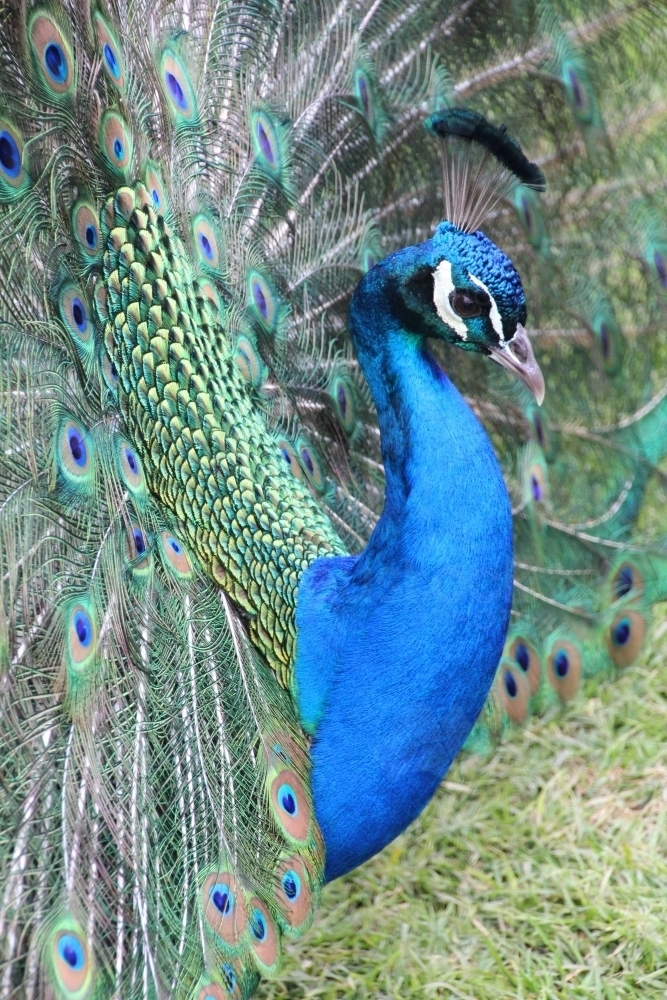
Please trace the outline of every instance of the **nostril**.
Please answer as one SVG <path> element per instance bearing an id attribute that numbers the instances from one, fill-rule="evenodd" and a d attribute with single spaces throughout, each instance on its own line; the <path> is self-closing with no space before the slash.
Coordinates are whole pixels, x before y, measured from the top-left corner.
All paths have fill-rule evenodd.
<path id="1" fill-rule="evenodd" d="M 519 362 L 524 363 L 528 360 L 528 351 L 525 343 L 521 340 L 513 340 L 508 345 L 510 349 Z"/>

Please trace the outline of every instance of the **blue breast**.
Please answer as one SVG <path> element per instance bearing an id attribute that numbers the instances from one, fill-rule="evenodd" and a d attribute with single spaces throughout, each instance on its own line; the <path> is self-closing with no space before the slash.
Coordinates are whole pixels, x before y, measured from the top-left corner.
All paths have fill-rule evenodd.
<path id="1" fill-rule="evenodd" d="M 509 501 L 498 463 L 486 434 L 463 399 L 420 344 L 395 331 L 375 360 L 366 358 L 365 371 L 378 406 L 387 479 L 386 508 L 362 556 L 319 560 L 303 576 L 297 606 L 298 642 L 294 692 L 304 726 L 312 733 L 314 808 L 326 843 L 328 881 L 355 867 L 382 848 L 415 818 L 435 791 L 481 711 L 499 660 L 508 624 L 512 589 L 512 531 Z"/>

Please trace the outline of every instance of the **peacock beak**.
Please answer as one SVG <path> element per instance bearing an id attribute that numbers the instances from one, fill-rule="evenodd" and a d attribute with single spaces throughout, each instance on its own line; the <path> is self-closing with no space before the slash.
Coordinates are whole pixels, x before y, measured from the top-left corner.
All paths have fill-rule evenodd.
<path id="1" fill-rule="evenodd" d="M 510 340 L 490 348 L 490 357 L 499 364 L 514 374 L 530 389 L 539 405 L 543 402 L 545 394 L 545 384 L 543 375 L 536 361 L 528 335 L 521 324 L 517 324 L 516 332 Z"/>

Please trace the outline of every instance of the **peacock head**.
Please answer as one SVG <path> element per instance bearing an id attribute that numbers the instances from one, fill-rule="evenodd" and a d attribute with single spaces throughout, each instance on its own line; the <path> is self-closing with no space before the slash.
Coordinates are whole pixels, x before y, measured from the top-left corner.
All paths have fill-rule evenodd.
<path id="1" fill-rule="evenodd" d="M 383 285 L 390 310 L 403 329 L 422 338 L 442 339 L 465 350 L 485 354 L 517 376 L 531 391 L 540 405 L 544 397 L 544 380 L 523 325 L 526 319 L 526 302 L 519 275 L 508 257 L 480 231 L 469 233 L 448 222 L 442 222 L 430 241 L 400 251 L 381 262 L 364 278 L 376 294 Z"/>

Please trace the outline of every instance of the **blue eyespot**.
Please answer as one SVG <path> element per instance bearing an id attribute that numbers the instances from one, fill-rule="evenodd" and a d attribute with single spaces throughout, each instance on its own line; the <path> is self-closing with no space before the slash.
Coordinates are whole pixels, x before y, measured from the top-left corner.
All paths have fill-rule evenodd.
<path id="1" fill-rule="evenodd" d="M 128 448 L 126 448 L 124 453 L 127 464 L 132 473 L 135 475 L 137 474 L 139 469 L 139 465 L 136 456 L 132 450 Z"/>
<path id="2" fill-rule="evenodd" d="M 237 982 L 236 975 L 232 967 L 227 963 L 223 963 L 220 968 L 220 971 L 225 983 L 225 987 L 230 995 L 234 990 Z"/>
<path id="3" fill-rule="evenodd" d="M 181 84 L 173 73 L 168 71 L 165 75 L 165 80 L 170 94 L 177 105 L 182 110 L 187 110 L 188 106 L 188 103 Z"/>
<path id="4" fill-rule="evenodd" d="M 78 467 L 85 467 L 87 460 L 87 450 L 85 442 L 82 435 L 74 426 L 70 426 L 67 432 L 69 447 L 72 458 Z"/>
<path id="5" fill-rule="evenodd" d="M 542 500 L 542 487 L 538 480 L 536 476 L 532 475 L 530 481 L 531 487 L 531 494 L 534 501 L 539 502 Z"/>
<path id="6" fill-rule="evenodd" d="M 180 555 L 183 553 L 183 549 L 181 545 L 175 537 L 171 536 L 167 541 L 167 543 L 172 550 L 176 555 Z"/>
<path id="7" fill-rule="evenodd" d="M 58 939 L 57 949 L 59 957 L 74 971 L 78 971 L 82 970 L 85 964 L 85 953 L 79 938 L 73 934 L 64 934 Z"/>
<path id="8" fill-rule="evenodd" d="M 569 69 L 568 76 L 573 99 L 577 109 L 581 110 L 585 108 L 586 103 L 585 98 L 585 94 L 578 77 L 574 70 Z"/>
<path id="9" fill-rule="evenodd" d="M 214 252 L 211 243 L 206 234 L 202 233 L 198 233 L 198 240 L 200 248 L 204 255 L 208 260 L 212 260 L 214 256 Z"/>
<path id="10" fill-rule="evenodd" d="M 667 288 L 667 265 L 663 256 L 660 252 L 656 250 L 653 256 L 654 262 L 659 279 L 663 287 Z"/>
<path id="11" fill-rule="evenodd" d="M 259 121 L 256 126 L 257 136 L 260 148 L 263 154 L 267 160 L 271 167 L 275 167 L 276 159 L 274 150 L 266 129 L 262 121 Z"/>
<path id="12" fill-rule="evenodd" d="M 296 815 L 298 811 L 297 798 L 296 793 L 292 787 L 288 784 L 282 784 L 278 790 L 277 798 L 278 802 L 285 812 L 292 817 Z"/>
<path id="13" fill-rule="evenodd" d="M 97 231 L 94 225 L 90 224 L 85 229 L 85 241 L 88 247 L 93 250 L 96 249 L 98 241 L 98 236 Z"/>
<path id="14" fill-rule="evenodd" d="M 4 173 L 12 179 L 17 177 L 21 170 L 21 153 L 17 143 L 13 136 L 6 130 L 0 130 L 0 165 Z"/>
<path id="15" fill-rule="evenodd" d="M 88 615 L 82 610 L 78 610 L 74 616 L 73 624 L 79 641 L 82 647 L 87 648 L 91 643 L 93 635 L 93 628 L 92 623 Z"/>
<path id="16" fill-rule="evenodd" d="M 268 318 L 268 306 L 266 297 L 258 281 L 254 280 L 252 283 L 252 291 L 254 303 L 259 311 L 265 319 Z"/>
<path id="17" fill-rule="evenodd" d="M 115 138 L 113 145 L 113 151 L 116 158 L 121 162 L 124 158 L 124 148 L 123 144 L 119 138 Z"/>
<path id="18" fill-rule="evenodd" d="M 507 671 L 504 677 L 505 688 L 509 697 L 513 699 L 518 695 L 518 687 L 515 679 L 511 672 Z"/>
<path id="19" fill-rule="evenodd" d="M 533 224 L 533 217 L 530 205 L 525 195 L 521 195 L 521 210 L 523 215 L 523 219 L 525 227 L 528 232 L 532 232 Z"/>
<path id="20" fill-rule="evenodd" d="M 259 910 L 255 909 L 253 911 L 249 921 L 251 932 L 257 941 L 264 941 L 267 935 L 267 931 L 266 922 L 263 915 Z"/>
<path id="21" fill-rule="evenodd" d="M 76 326 L 81 333 L 85 333 L 88 323 L 85 307 L 79 298 L 75 297 L 72 301 L 72 317 Z"/>
<path id="22" fill-rule="evenodd" d="M 561 679 L 567 676 L 570 666 L 568 655 L 562 648 L 556 654 L 554 661 L 554 668 L 557 675 Z"/>
<path id="23" fill-rule="evenodd" d="M 50 42 L 46 47 L 44 54 L 44 63 L 49 75 L 55 83 L 63 84 L 66 80 L 68 75 L 68 66 L 66 58 L 62 48 L 55 42 Z"/>
<path id="24" fill-rule="evenodd" d="M 161 200 L 160 195 L 156 188 L 152 188 L 151 195 L 154 205 L 159 208 Z"/>
<path id="25" fill-rule="evenodd" d="M 214 906 L 222 916 L 226 916 L 232 911 L 234 903 L 234 897 L 228 885 L 223 883 L 219 883 L 211 887 L 209 896 Z"/>
<path id="26" fill-rule="evenodd" d="M 630 566 L 622 566 L 617 575 L 614 587 L 616 597 L 619 598 L 625 597 L 633 588 L 634 584 L 634 578 L 632 570 Z"/>
<path id="27" fill-rule="evenodd" d="M 286 897 L 291 901 L 296 900 L 300 894 L 301 890 L 301 881 L 297 872 L 291 869 L 283 874 L 281 881 L 282 887 Z"/>
<path id="28" fill-rule="evenodd" d="M 528 671 L 530 664 L 530 657 L 528 649 L 524 643 L 519 643 L 516 648 L 515 653 L 515 658 L 517 663 L 524 672 Z"/>
<path id="29" fill-rule="evenodd" d="M 615 645 L 620 646 L 626 645 L 630 638 L 632 629 L 630 620 L 627 618 L 623 618 L 618 622 L 613 631 L 612 638 Z"/>
<path id="30" fill-rule="evenodd" d="M 365 77 L 360 73 L 357 78 L 357 86 L 359 97 L 361 103 L 364 116 L 368 119 L 370 114 L 370 102 L 367 83 Z"/>
<path id="31" fill-rule="evenodd" d="M 602 353 L 606 360 L 609 358 L 611 344 L 608 325 L 604 323 L 600 327 L 600 337 Z"/>
<path id="32" fill-rule="evenodd" d="M 543 447 L 545 438 L 544 432 L 544 428 L 542 420 L 538 413 L 534 413 L 533 418 L 533 425 L 535 432 L 536 438 L 540 446 Z"/>
<path id="33" fill-rule="evenodd" d="M 315 469 L 314 464 L 312 458 L 308 449 L 303 446 L 300 451 L 302 460 L 307 470 L 312 477 L 315 473 Z"/>
<path id="34" fill-rule="evenodd" d="M 115 53 L 108 41 L 103 48 L 103 54 L 108 70 L 115 79 L 119 79 L 120 75 L 120 67 Z"/>
<path id="35" fill-rule="evenodd" d="M 337 400 L 341 415 L 344 422 L 347 416 L 348 404 L 347 396 L 344 384 L 340 382 L 337 388 Z"/>
<path id="36" fill-rule="evenodd" d="M 193 233 L 196 245 L 200 258 L 205 265 L 210 267 L 217 268 L 219 264 L 220 258 L 218 242 L 212 226 L 207 217 L 202 215 L 197 215 L 193 221 Z"/>
<path id="37" fill-rule="evenodd" d="M 287 465 L 291 467 L 292 465 L 292 457 L 286 447 L 283 446 L 280 450 L 280 452 Z"/>
<path id="38" fill-rule="evenodd" d="M 136 527 L 133 530 L 133 537 L 135 545 L 135 548 L 137 555 L 143 555 L 146 551 L 146 541 L 142 530 Z"/>

